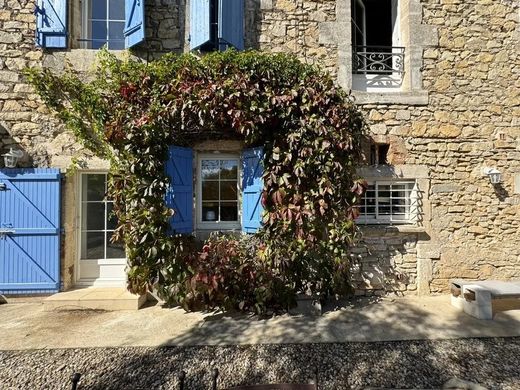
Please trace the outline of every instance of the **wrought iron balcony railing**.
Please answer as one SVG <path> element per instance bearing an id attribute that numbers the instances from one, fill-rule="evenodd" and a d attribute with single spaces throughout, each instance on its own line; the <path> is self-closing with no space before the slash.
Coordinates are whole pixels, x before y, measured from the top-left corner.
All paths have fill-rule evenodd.
<path id="1" fill-rule="evenodd" d="M 353 73 L 358 74 L 391 74 L 396 73 L 400 74 L 404 73 L 404 54 L 405 48 L 403 47 L 363 46 L 353 46 Z"/>

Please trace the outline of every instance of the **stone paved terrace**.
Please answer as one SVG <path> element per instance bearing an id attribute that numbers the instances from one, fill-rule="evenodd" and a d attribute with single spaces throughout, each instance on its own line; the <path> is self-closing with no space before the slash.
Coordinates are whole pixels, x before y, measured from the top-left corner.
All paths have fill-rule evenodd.
<path id="1" fill-rule="evenodd" d="M 520 336 L 520 301 L 508 302 L 507 310 L 498 312 L 493 321 L 478 320 L 456 311 L 450 304 L 448 295 L 435 297 L 382 299 L 375 303 L 367 299 L 358 300 L 355 304 L 327 312 L 319 318 L 283 315 L 265 319 L 242 315 L 187 313 L 180 309 L 168 309 L 153 304 L 138 311 L 44 311 L 42 303 L 37 301 L 0 305 L 0 327 L 2 335 L 0 339 L 0 350 L 141 346 L 241 345 L 253 344 L 327 343 L 391 341 L 396 340 L 414 340 Z"/>

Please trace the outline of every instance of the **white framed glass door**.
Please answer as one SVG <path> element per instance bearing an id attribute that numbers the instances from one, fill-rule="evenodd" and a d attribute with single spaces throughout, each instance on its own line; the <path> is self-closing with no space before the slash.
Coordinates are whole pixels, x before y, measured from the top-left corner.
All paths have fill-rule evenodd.
<path id="1" fill-rule="evenodd" d="M 80 174 L 80 183 L 79 244 L 78 284 L 114 286 L 124 285 L 126 278 L 125 270 L 126 264 L 126 259 L 124 247 L 121 243 L 111 243 L 111 238 L 118 223 L 113 213 L 113 202 L 107 199 L 107 173 L 91 173 Z"/>

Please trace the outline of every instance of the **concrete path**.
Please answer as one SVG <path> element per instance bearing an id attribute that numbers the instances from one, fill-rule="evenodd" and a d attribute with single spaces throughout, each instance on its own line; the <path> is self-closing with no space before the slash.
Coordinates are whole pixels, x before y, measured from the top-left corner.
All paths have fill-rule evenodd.
<path id="1" fill-rule="evenodd" d="M 180 309 L 166 309 L 158 305 L 144 308 L 138 311 L 105 312 L 101 311 L 44 311 L 40 302 L 19 303 L 0 305 L 0 350 L 57 348 L 109 347 L 132 346 L 265 344 L 294 343 L 359 342 L 480 337 L 497 337 L 520 336 L 520 302 L 514 302 L 516 310 L 499 312 L 493 321 L 478 320 L 457 311 L 450 305 L 448 295 L 437 297 L 384 299 L 376 303 L 361 301 L 352 306 L 329 312 L 320 317 L 297 317 L 286 315 L 265 319 L 242 315 L 235 315 L 187 313 Z"/>

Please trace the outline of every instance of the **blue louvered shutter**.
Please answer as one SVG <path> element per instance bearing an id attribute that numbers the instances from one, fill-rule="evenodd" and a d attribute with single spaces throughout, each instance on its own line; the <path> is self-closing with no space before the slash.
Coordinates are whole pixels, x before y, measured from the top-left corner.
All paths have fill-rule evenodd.
<path id="1" fill-rule="evenodd" d="M 239 50 L 244 50 L 244 0 L 219 0 L 219 9 L 218 32 L 219 41 L 225 45 L 231 46 Z"/>
<path id="2" fill-rule="evenodd" d="M 206 43 L 210 40 L 210 0 L 191 0 L 190 17 L 190 49 L 193 50 Z"/>
<path id="3" fill-rule="evenodd" d="M 130 48 L 142 42 L 145 38 L 144 10 L 145 6 L 145 0 L 125 0 L 125 27 L 124 31 L 125 43 L 125 48 Z"/>
<path id="4" fill-rule="evenodd" d="M 170 146 L 168 159 L 166 163 L 166 172 L 170 180 L 170 187 L 167 189 L 165 202 L 168 207 L 174 210 L 174 215 L 171 220 L 170 224 L 174 233 L 191 233 L 193 230 L 193 220 L 192 216 L 193 208 L 193 153 L 192 149 L 174 146 Z"/>
<path id="5" fill-rule="evenodd" d="M 248 233 L 254 233 L 260 228 L 261 224 L 263 208 L 261 200 L 263 185 L 263 147 L 256 147 L 258 148 L 247 149 L 243 151 L 242 160 L 242 173 L 243 177 L 242 186 L 242 231 Z"/>
<path id="6" fill-rule="evenodd" d="M 40 47 L 49 48 L 67 48 L 67 0 L 37 0 L 35 11 L 36 17 L 36 45 Z"/>

